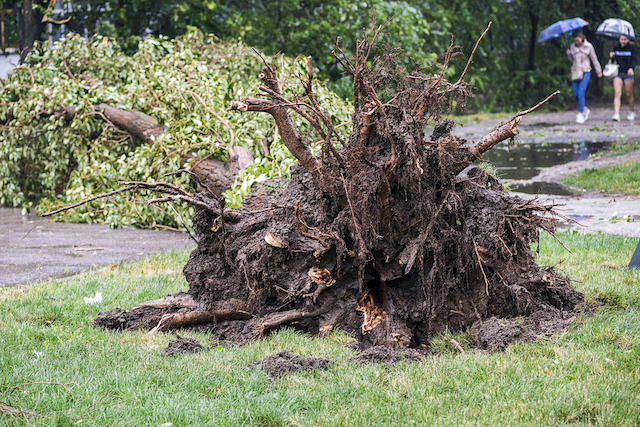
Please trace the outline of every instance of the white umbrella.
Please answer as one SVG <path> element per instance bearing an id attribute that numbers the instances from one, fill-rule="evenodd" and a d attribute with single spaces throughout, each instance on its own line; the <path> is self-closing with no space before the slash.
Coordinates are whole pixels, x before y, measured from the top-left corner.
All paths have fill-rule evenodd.
<path id="1" fill-rule="evenodd" d="M 630 40 L 635 41 L 635 34 L 633 26 L 628 22 L 624 20 L 617 18 L 610 18 L 603 21 L 597 29 L 596 34 L 616 38 L 620 36 L 627 36 Z"/>

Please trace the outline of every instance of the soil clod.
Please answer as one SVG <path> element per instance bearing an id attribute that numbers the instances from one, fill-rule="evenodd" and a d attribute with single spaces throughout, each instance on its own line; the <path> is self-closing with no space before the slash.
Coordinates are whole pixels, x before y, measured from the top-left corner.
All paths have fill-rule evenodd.
<path id="1" fill-rule="evenodd" d="M 167 346 L 164 350 L 164 354 L 167 356 L 175 356 L 179 354 L 196 353 L 203 350 L 204 348 L 196 339 L 188 337 L 184 337 L 177 335 L 176 339 L 169 342 Z"/>
<path id="2" fill-rule="evenodd" d="M 260 365 L 260 368 L 268 373 L 271 377 L 280 377 L 290 373 L 328 368 L 331 362 L 327 359 L 321 358 L 307 357 L 307 358 L 291 354 L 289 351 L 285 350 L 267 357 L 256 363 Z"/>
<path id="3" fill-rule="evenodd" d="M 427 350 L 421 350 L 409 348 L 401 349 L 395 349 L 382 346 L 373 346 L 362 351 L 350 360 L 360 363 L 380 363 L 386 366 L 389 366 L 399 361 L 418 361 L 435 354 Z"/>
<path id="4" fill-rule="evenodd" d="M 511 320 L 493 317 L 485 321 L 479 322 L 472 327 L 472 330 L 476 331 L 476 343 L 479 348 L 492 352 L 505 350 L 510 343 L 515 342 L 535 341 L 536 336 L 523 325 Z"/>

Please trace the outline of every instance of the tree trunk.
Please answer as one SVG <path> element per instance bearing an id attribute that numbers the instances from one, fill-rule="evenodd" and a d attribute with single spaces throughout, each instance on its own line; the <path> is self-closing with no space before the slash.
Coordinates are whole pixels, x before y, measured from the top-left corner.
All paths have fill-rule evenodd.
<path id="1" fill-rule="evenodd" d="M 210 196 L 220 197 L 222 193 L 231 187 L 238 171 L 253 163 L 254 157 L 250 150 L 238 146 L 228 145 L 227 150 L 229 159 L 226 163 L 213 158 L 196 159 L 191 168 L 191 173 L 196 176 L 192 186 L 198 191 L 210 191 Z M 135 110 L 124 110 L 102 104 L 93 107 L 95 112 L 114 125 L 130 134 L 134 138 L 146 144 L 152 144 L 153 140 L 164 133 L 164 126 L 152 117 Z M 70 122 L 78 112 L 75 106 L 67 106 L 51 111 L 40 110 L 39 115 L 47 117 L 52 116 L 63 117 Z M 0 125 L 5 125 L 16 118 L 12 109 L 4 112 L 4 119 L 0 119 Z"/>
<path id="2" fill-rule="evenodd" d="M 22 0 L 22 2 L 16 2 L 13 9 L 17 11 L 18 17 L 18 39 L 20 54 L 20 64 L 24 63 L 27 55 L 31 50 L 35 42 L 41 40 L 46 29 L 46 24 L 41 22 L 43 17 L 42 13 L 34 8 L 35 4 L 46 8 L 48 2 L 41 0 Z"/>

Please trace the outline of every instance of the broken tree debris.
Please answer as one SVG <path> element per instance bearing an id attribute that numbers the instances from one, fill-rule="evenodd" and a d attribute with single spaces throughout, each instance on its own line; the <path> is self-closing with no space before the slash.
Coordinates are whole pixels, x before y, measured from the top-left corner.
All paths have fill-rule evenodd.
<path id="1" fill-rule="evenodd" d="M 354 334 L 361 347 L 424 348 L 436 332 L 468 330 L 474 323 L 494 318 L 531 317 L 540 312 L 562 315 L 575 309 L 584 297 L 552 270 L 537 265 L 530 247 L 542 229 L 553 234 L 556 218 L 552 205 L 543 205 L 507 194 L 496 179 L 480 168 L 468 169 L 481 154 L 505 139 L 515 137 L 521 116 L 540 106 L 517 114 L 474 144 L 451 135 L 453 123 L 440 117 L 454 99 L 463 104 L 471 89 L 461 76 L 454 84 L 445 80 L 444 72 L 454 51 L 451 46 L 439 71 L 403 68 L 400 49 L 386 48 L 380 57 L 371 57 L 383 26 L 372 28 L 357 45 L 355 58 L 348 57 L 339 45 L 334 55 L 354 79 L 354 102 L 353 129 L 348 140 L 340 138 L 329 115 L 319 109 L 313 89 L 313 70 L 310 59 L 306 76 L 298 77 L 307 96 L 297 99 L 285 99 L 274 67 L 265 62 L 258 97 L 231 102 L 230 108 L 244 114 L 270 114 L 275 120 L 283 141 L 300 163 L 292 168 L 290 182 L 278 194 L 262 194 L 247 210 L 226 209 L 210 194 L 179 195 L 201 208 L 193 220 L 198 245 L 183 270 L 196 308 L 166 306 L 139 314 L 141 309 L 99 314 L 100 325 L 122 329 L 142 327 L 161 331 L 207 323 L 218 338 L 242 343 L 262 337 L 284 325 L 312 334 L 323 334 L 336 327 Z M 297 129 L 290 112 L 302 115 L 323 138 L 319 154 L 312 155 L 309 142 Z M 438 122 L 429 138 L 424 137 L 424 128 L 430 118 Z M 158 186 L 153 190 L 176 195 L 177 190 Z"/>

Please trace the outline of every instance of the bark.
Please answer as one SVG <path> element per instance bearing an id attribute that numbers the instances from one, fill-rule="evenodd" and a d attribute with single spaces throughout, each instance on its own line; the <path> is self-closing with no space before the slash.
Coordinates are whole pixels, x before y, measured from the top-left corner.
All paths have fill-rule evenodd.
<path id="1" fill-rule="evenodd" d="M 43 14 L 34 8 L 35 5 L 46 7 L 49 1 L 44 0 L 22 0 L 21 6 L 18 6 L 19 2 L 14 3 L 14 10 L 18 10 L 18 39 L 20 54 L 20 64 L 24 63 L 27 55 L 32 49 L 35 42 L 41 40 L 46 28 L 46 24 L 42 22 Z"/>
<path id="2" fill-rule="evenodd" d="M 155 137 L 164 133 L 163 125 L 158 123 L 155 119 L 143 113 L 134 110 L 128 111 L 116 108 L 104 104 L 100 104 L 94 107 L 95 111 L 101 113 L 112 123 L 122 129 L 126 130 L 129 134 L 138 139 L 147 143 L 151 143 Z"/>

